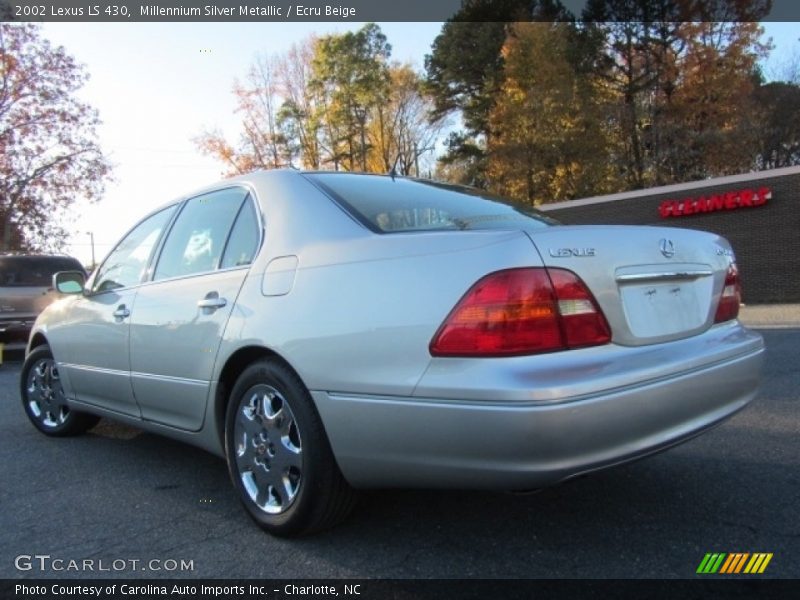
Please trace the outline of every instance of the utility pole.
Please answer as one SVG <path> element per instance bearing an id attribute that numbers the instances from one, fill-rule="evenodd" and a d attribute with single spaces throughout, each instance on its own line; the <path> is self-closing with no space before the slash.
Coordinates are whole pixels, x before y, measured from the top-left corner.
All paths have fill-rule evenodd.
<path id="1" fill-rule="evenodd" d="M 92 261 L 91 264 L 91 270 L 94 270 L 96 265 L 95 258 L 95 248 L 94 241 L 93 232 L 89 231 L 85 232 L 90 236 L 91 254 Z"/>

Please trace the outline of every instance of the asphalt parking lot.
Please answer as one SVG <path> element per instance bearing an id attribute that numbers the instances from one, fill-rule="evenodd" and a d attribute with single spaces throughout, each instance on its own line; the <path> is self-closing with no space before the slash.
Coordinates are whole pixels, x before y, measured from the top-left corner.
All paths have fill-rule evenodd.
<path id="1" fill-rule="evenodd" d="M 773 552 L 765 577 L 800 578 L 800 371 L 798 364 L 800 329 L 765 329 L 768 356 L 761 395 L 745 410 L 715 430 L 668 452 L 527 496 L 479 492 L 384 491 L 365 493 L 354 515 L 335 530 L 300 540 L 279 540 L 262 533 L 238 506 L 223 461 L 202 451 L 143 432 L 104 421 L 85 437 L 52 440 L 36 432 L 26 419 L 18 402 L 19 363 L 7 362 L 0 367 L 0 578 L 57 576 L 321 578 L 340 577 L 427 578 L 691 578 L 706 552 Z M 120 571 L 100 573 L 15 568 L 16 556 L 37 554 L 65 560 L 142 561 Z M 192 561 L 192 571 L 165 571 L 172 561 Z M 141 570 L 154 559 L 163 570 Z"/>

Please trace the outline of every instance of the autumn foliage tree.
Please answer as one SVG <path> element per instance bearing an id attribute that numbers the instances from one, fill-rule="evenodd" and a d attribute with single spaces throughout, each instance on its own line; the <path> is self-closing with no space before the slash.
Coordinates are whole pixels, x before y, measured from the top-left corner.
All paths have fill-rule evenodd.
<path id="1" fill-rule="evenodd" d="M 426 58 L 424 79 L 410 66 L 389 62 L 391 48 L 377 24 L 369 24 L 356 31 L 310 39 L 294 46 L 288 54 L 255 64 L 246 83 L 235 88 L 244 132 L 239 143 L 230 145 L 219 133 L 199 139 L 201 149 L 226 163 L 231 174 L 258 168 L 288 165 L 308 168 L 420 174 L 420 162 L 427 167 L 443 132 L 447 134 L 435 173 L 439 178 L 486 188 L 534 204 L 692 180 L 800 162 L 800 128 L 792 110 L 800 98 L 796 82 L 766 87 L 759 76 L 758 63 L 768 53 L 759 21 L 768 11 L 771 0 L 588 0 L 579 20 L 558 0 L 462 0 L 462 8 L 442 28 Z"/>
<path id="2" fill-rule="evenodd" d="M 293 44 L 287 54 L 276 58 L 281 95 L 284 99 L 277 115 L 278 122 L 281 132 L 281 139 L 285 145 L 285 153 L 291 166 L 298 162 L 308 169 L 320 169 L 322 164 L 322 150 L 320 138 L 321 121 L 316 110 L 317 99 L 309 84 L 312 77 L 312 63 L 317 39 L 312 36 L 303 41 Z"/>
<path id="3" fill-rule="evenodd" d="M 369 23 L 358 31 L 324 36 L 317 41 L 312 62 L 312 76 L 309 82 L 310 88 L 319 100 L 317 109 L 323 113 L 319 116 L 323 126 L 324 146 L 328 154 L 327 162 L 337 169 L 366 171 L 368 150 L 367 139 L 368 122 L 378 104 L 385 103 L 388 95 L 390 79 L 387 62 L 391 54 L 391 46 L 377 24 Z"/>
<path id="4" fill-rule="evenodd" d="M 424 82 L 409 64 L 393 64 L 388 68 L 389 86 L 384 102 L 377 104 L 374 109 L 367 135 L 369 147 L 367 171 L 387 173 L 393 169 L 400 175 L 420 175 L 420 161 L 423 156 L 432 154 L 443 127 L 447 124 L 447 120 L 439 120 L 429 124 L 429 116 L 434 107 L 430 98 L 424 91 Z"/>
<path id="5" fill-rule="evenodd" d="M 285 55 L 260 55 L 250 67 L 244 80 L 235 80 L 232 91 L 236 101 L 236 112 L 241 118 L 241 129 L 238 141 L 232 144 L 220 130 L 205 130 L 193 140 L 201 152 L 218 160 L 225 166 L 223 173 L 227 177 L 242 174 L 261 168 L 266 169 L 301 165 L 313 169 L 321 168 L 323 157 L 318 96 L 310 85 L 314 52 L 318 39 L 312 36 L 304 41 L 293 44 Z"/>
<path id="6" fill-rule="evenodd" d="M 96 131 L 99 121 L 97 111 L 77 98 L 76 93 L 88 79 L 85 70 L 60 47 L 53 47 L 41 34 L 36 25 L 0 23 L 0 247 L 4 250 L 35 249 L 57 249 L 65 239 L 62 215 L 79 199 L 97 200 L 103 191 L 103 183 L 110 170 L 97 141 Z"/>
<path id="7" fill-rule="evenodd" d="M 756 166 L 760 169 L 771 169 L 791 166 L 800 164 L 800 86 L 790 82 L 773 82 L 757 87 L 754 98 L 757 133 L 757 149 Z"/>
<path id="8" fill-rule="evenodd" d="M 571 47 L 575 33 L 574 25 L 565 23 L 527 22 L 512 24 L 502 52 L 505 68 L 505 78 L 490 115 L 490 124 L 493 134 L 487 145 L 488 164 L 487 178 L 491 187 L 499 193 L 533 204 L 585 196 L 603 189 L 608 170 L 607 139 L 603 128 L 602 109 L 593 78 L 570 63 Z"/>
<path id="9" fill-rule="evenodd" d="M 259 58 L 250 69 L 245 81 L 234 85 L 237 109 L 242 118 L 241 134 L 237 143 L 229 143 L 220 131 L 207 131 L 194 140 L 200 150 L 226 164 L 226 175 L 240 174 L 258 168 L 295 167 L 388 173 L 393 168 L 401 174 L 419 173 L 420 159 L 433 153 L 436 140 L 445 121 L 429 122 L 428 117 L 434 106 L 424 88 L 422 78 L 410 66 L 389 62 L 391 47 L 378 25 L 370 23 L 356 31 L 310 38 L 293 46 L 287 54 Z"/>
<path id="10" fill-rule="evenodd" d="M 607 118 L 615 124 L 616 135 L 610 140 L 612 153 L 625 188 L 632 189 L 745 171 L 753 165 L 751 115 L 756 66 L 768 49 L 760 40 L 763 30 L 757 22 L 768 10 L 768 0 L 710 0 L 700 3 L 671 0 L 590 0 L 583 15 L 588 27 L 603 37 L 603 56 L 596 72 L 613 98 Z"/>
<path id="11" fill-rule="evenodd" d="M 657 155 L 669 144 L 663 139 L 668 135 L 663 124 L 664 107 L 669 105 L 674 92 L 677 76 L 676 55 L 682 51 L 683 38 L 677 34 L 684 18 L 692 18 L 684 12 L 686 4 L 667 0 L 589 0 L 583 16 L 589 21 L 586 26 L 602 37 L 602 54 L 596 74 L 613 100 L 609 107 L 608 119 L 615 124 L 615 137 L 610 141 L 620 175 L 628 188 L 642 188 L 653 179 L 653 163 L 658 161 Z"/>
<path id="12" fill-rule="evenodd" d="M 759 133 L 753 125 L 757 110 L 755 95 L 757 61 L 767 53 L 767 47 L 759 41 L 763 30 L 757 22 L 693 22 L 683 24 L 680 30 L 684 49 L 677 59 L 678 76 L 671 103 L 665 110 L 665 121 L 672 124 L 671 130 L 677 133 L 669 140 L 669 152 L 664 154 L 662 163 L 656 165 L 660 182 L 670 182 L 741 173 L 754 166 L 754 150 Z"/>
<path id="13" fill-rule="evenodd" d="M 215 157 L 226 165 L 226 170 L 229 175 L 243 174 L 258 168 L 277 168 L 291 161 L 291 152 L 288 152 L 283 135 L 278 126 L 277 109 L 278 102 L 276 77 L 277 61 L 274 57 L 259 56 L 249 70 L 245 82 L 235 81 L 232 89 L 238 104 L 236 111 L 242 117 L 242 127 L 239 144 L 235 147 L 227 141 L 222 133 L 216 130 L 205 132 L 196 138 L 195 142 L 203 153 Z"/>
<path id="14" fill-rule="evenodd" d="M 491 115 L 504 81 L 504 64 L 503 51 L 509 24 L 518 20 L 555 21 L 569 21 L 572 17 L 559 0 L 463 0 L 460 10 L 444 24 L 425 60 L 427 87 L 434 101 L 431 119 L 436 122 L 452 114 L 459 114 L 464 130 L 452 132 L 445 144 L 446 151 L 440 162 L 440 173 L 460 183 L 482 186 L 489 184 L 486 174 L 487 160 L 486 148 L 493 136 Z"/>

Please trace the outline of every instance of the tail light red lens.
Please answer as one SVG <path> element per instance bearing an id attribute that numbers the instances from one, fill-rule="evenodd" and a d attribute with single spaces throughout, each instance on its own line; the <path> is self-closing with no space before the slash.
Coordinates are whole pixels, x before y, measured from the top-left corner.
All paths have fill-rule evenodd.
<path id="1" fill-rule="evenodd" d="M 735 319 L 738 315 L 741 299 L 741 291 L 740 280 L 738 270 L 735 264 L 731 264 L 727 271 L 723 289 L 715 316 L 715 323 L 723 322 Z"/>
<path id="2" fill-rule="evenodd" d="M 507 356 L 539 353 L 609 343 L 611 335 L 606 320 L 586 286 L 574 273 L 562 269 L 520 268 L 496 272 L 481 279 L 466 293 L 440 327 L 430 344 L 430 353 L 435 356 Z"/>

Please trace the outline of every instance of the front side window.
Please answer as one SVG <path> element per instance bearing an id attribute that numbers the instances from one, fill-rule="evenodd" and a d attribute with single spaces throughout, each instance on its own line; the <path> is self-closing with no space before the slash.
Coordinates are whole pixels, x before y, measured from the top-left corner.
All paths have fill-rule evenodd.
<path id="1" fill-rule="evenodd" d="M 131 286 L 139 284 L 150 259 L 152 252 L 164 228 L 169 221 L 176 207 L 173 205 L 149 217 L 133 229 L 114 249 L 100 268 L 95 280 L 93 291 L 102 292 Z"/>
<path id="2" fill-rule="evenodd" d="M 154 275 L 154 280 L 186 276 L 214 270 L 218 267 L 225 244 L 234 221 L 247 195 L 247 191 L 241 188 L 231 188 L 198 196 L 188 201 L 178 216 L 165 241 Z"/>

